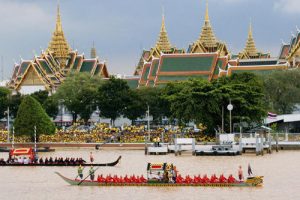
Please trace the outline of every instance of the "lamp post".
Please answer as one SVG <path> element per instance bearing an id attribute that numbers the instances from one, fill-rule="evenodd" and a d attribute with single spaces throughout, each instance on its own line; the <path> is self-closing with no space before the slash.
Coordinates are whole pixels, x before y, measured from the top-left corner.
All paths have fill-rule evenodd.
<path id="1" fill-rule="evenodd" d="M 148 132 L 148 138 L 150 143 L 150 112 L 149 105 L 147 105 L 148 109 L 147 110 L 147 116 L 148 120 L 147 124 Z"/>
<path id="2" fill-rule="evenodd" d="M 13 126 L 12 139 L 12 149 L 14 149 L 14 126 Z"/>
<path id="3" fill-rule="evenodd" d="M 37 140 L 37 134 L 36 136 L 37 129 L 35 125 L 34 128 L 34 150 L 36 155 L 37 151 L 37 143 L 36 138 Z"/>
<path id="4" fill-rule="evenodd" d="M 231 104 L 231 100 L 230 98 L 229 103 L 227 107 L 228 111 L 229 109 L 230 117 L 230 133 L 232 133 L 232 119 L 231 112 L 233 109 L 233 105 Z"/>
<path id="5" fill-rule="evenodd" d="M 63 126 L 63 104 L 64 100 L 62 99 L 59 100 L 60 114 L 60 123 L 62 129 Z"/>
<path id="6" fill-rule="evenodd" d="M 7 133 L 8 131 L 7 140 L 8 144 L 10 141 L 10 110 L 8 106 L 7 111 L 4 112 L 4 114 L 7 114 Z"/>

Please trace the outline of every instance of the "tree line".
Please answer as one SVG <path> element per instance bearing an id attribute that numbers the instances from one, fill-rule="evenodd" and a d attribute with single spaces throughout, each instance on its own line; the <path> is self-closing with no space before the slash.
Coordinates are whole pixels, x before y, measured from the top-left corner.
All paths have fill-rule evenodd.
<path id="1" fill-rule="evenodd" d="M 174 82 L 166 84 L 164 87 L 143 87 L 135 89 L 130 89 L 126 81 L 112 77 L 106 80 L 83 73 L 75 73 L 68 76 L 58 89 L 55 94 L 49 95 L 47 91 L 41 91 L 28 95 L 35 101 L 34 105 L 40 104 L 39 113 L 42 109 L 49 116 L 53 118 L 58 114 L 58 105 L 64 105 L 73 116 L 73 122 L 77 121 L 79 116 L 87 124 L 93 112 L 98 108 L 100 111 L 99 115 L 106 118 L 110 118 L 113 125 L 118 117 L 122 116 L 132 120 L 145 117 L 148 105 L 150 109 L 150 114 L 153 118 L 153 122 L 159 124 L 162 118 L 166 117 L 171 121 L 175 121 L 180 125 L 185 125 L 190 122 L 201 125 L 206 133 L 213 133 L 216 129 L 220 129 L 222 124 L 222 114 L 224 115 L 225 129 L 228 133 L 229 125 L 229 116 L 226 108 L 230 101 L 233 106 L 232 117 L 233 123 L 247 122 L 248 123 L 260 123 L 265 116 L 268 110 L 280 114 L 285 114 L 290 113 L 297 109 L 297 105 L 300 101 L 299 91 L 300 87 L 300 70 L 282 71 L 274 72 L 269 75 L 259 76 L 252 73 L 246 73 L 234 74 L 229 77 L 223 77 L 211 82 L 201 79 L 192 79 L 182 82 Z M 9 106 L 12 118 L 17 118 L 20 110 L 19 106 L 29 97 L 18 94 L 13 95 L 9 89 L 0 87 L 0 118 L 5 117 L 5 112 Z M 27 114 L 25 118 L 30 118 Z"/>

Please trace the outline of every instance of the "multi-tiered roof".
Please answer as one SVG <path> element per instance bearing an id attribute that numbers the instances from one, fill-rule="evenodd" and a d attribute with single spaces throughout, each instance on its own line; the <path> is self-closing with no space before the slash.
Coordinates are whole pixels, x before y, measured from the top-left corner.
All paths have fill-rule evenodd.
<path id="1" fill-rule="evenodd" d="M 182 49 L 177 49 L 176 47 L 172 46 L 168 37 L 167 31 L 165 25 L 165 17 L 163 13 L 162 18 L 162 20 L 161 27 L 157 41 L 154 47 L 149 50 L 144 50 L 134 73 L 134 75 L 140 75 L 141 73 L 142 68 L 145 62 L 151 62 L 153 58 L 158 58 L 163 54 L 169 54 L 180 53 L 184 53 L 184 50 Z"/>
<path id="2" fill-rule="evenodd" d="M 239 53 L 238 58 L 243 59 L 255 59 L 266 58 L 270 58 L 270 53 L 264 53 L 260 52 L 257 50 L 253 36 L 252 28 L 252 24 L 250 21 L 248 36 L 246 43 L 246 45 L 243 51 Z"/>
<path id="3" fill-rule="evenodd" d="M 96 50 L 94 45 L 92 51 L 92 58 L 85 58 L 84 54 L 80 54 L 76 51 L 71 50 L 64 35 L 61 20 L 59 7 L 58 5 L 57 10 L 56 28 L 47 50 L 42 52 L 40 56 L 35 56 L 33 60 L 21 60 L 20 64 L 15 64 L 13 74 L 9 86 L 17 91 L 21 91 L 24 86 L 35 87 L 39 89 L 45 89 L 49 91 L 55 91 L 56 89 L 64 80 L 71 72 L 83 72 L 88 73 L 92 76 L 97 76 L 105 78 L 109 76 L 105 62 L 100 61 L 96 54 Z"/>
<path id="4" fill-rule="evenodd" d="M 55 31 L 53 33 L 52 39 L 50 42 L 47 50 L 53 53 L 55 59 L 57 59 L 60 64 L 61 67 L 65 67 L 69 58 L 69 54 L 71 50 L 67 41 L 64 35 L 64 31 L 63 31 L 60 13 L 60 8 L 58 4 L 57 8 L 57 12 L 56 25 Z"/>
<path id="5" fill-rule="evenodd" d="M 280 52 L 279 59 L 283 60 L 287 60 L 290 66 L 293 67 L 300 67 L 300 31 L 297 27 L 297 33 L 296 35 L 292 34 L 292 37 L 289 44 L 287 44 L 283 43 Z"/>
<path id="6" fill-rule="evenodd" d="M 226 46 L 225 43 L 224 43 L 220 41 L 216 38 L 211 25 L 209 15 L 208 2 L 206 5 L 206 10 L 204 24 L 201 31 L 199 38 L 191 45 L 190 46 L 188 52 L 191 53 L 211 53 L 216 52 L 220 54 L 218 55 L 224 56 L 228 55 L 228 51 Z"/>

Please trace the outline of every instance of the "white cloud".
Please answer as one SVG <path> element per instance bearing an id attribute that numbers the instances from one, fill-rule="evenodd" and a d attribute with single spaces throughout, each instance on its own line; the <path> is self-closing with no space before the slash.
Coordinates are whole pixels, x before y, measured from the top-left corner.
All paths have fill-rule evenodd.
<path id="1" fill-rule="evenodd" d="M 275 0 L 274 6 L 274 10 L 277 11 L 293 14 L 297 14 L 300 13 L 300 1 L 298 0 L 277 0 L 276 2 Z"/>
<path id="2" fill-rule="evenodd" d="M 21 2 L 1 1 L 0 4 L 0 22 L 1 26 L 7 30 L 12 31 L 20 31 L 20 28 L 31 28 L 34 30 L 38 29 L 42 29 L 48 26 L 51 21 L 53 21 L 52 17 L 47 14 L 44 10 L 37 6 L 36 4 L 28 2 Z"/>

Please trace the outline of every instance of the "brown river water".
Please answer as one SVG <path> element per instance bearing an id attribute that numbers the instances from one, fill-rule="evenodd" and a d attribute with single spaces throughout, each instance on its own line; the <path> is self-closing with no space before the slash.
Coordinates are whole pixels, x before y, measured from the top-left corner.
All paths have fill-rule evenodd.
<path id="1" fill-rule="evenodd" d="M 146 178 L 146 168 L 147 162 L 152 162 L 156 163 L 165 162 L 171 162 L 175 164 L 181 175 L 213 174 L 212 173 L 228 175 L 233 173 L 236 177 L 238 166 L 243 165 L 245 175 L 248 163 L 252 165 L 252 170 L 255 175 L 261 175 L 265 176 L 263 187 L 255 188 L 225 188 L 191 187 L 165 187 L 161 188 L 155 187 L 86 187 L 70 186 L 53 173 L 57 171 L 68 177 L 73 178 L 77 175 L 77 168 L 73 167 L 0 167 L 0 200 L 45 200 L 78 199 L 82 200 L 89 199 L 103 199 L 107 200 L 114 199 L 123 200 L 130 199 L 149 199 L 153 200 L 158 199 L 187 200 L 214 199 L 221 200 L 225 199 L 234 200 L 265 200 L 269 199 L 276 200 L 300 200 L 300 151 L 281 151 L 278 153 L 274 152 L 270 155 L 256 156 L 253 154 L 247 154 L 235 157 L 198 157 L 192 156 L 189 152 L 177 157 L 173 154 L 157 156 L 145 156 L 143 151 L 139 150 L 101 150 L 97 151 L 92 149 L 60 149 L 55 152 L 47 153 L 40 153 L 40 156 L 44 156 L 82 157 L 88 161 L 90 151 L 93 151 L 95 162 L 100 163 L 113 162 L 120 154 L 122 157 L 120 164 L 114 167 L 102 167 L 97 170 L 95 174 L 128 175 L 134 174 L 139 175 L 143 174 Z M 7 158 L 7 153 L 0 153 L 0 157 Z M 86 176 L 88 171 L 88 167 L 84 171 Z"/>

